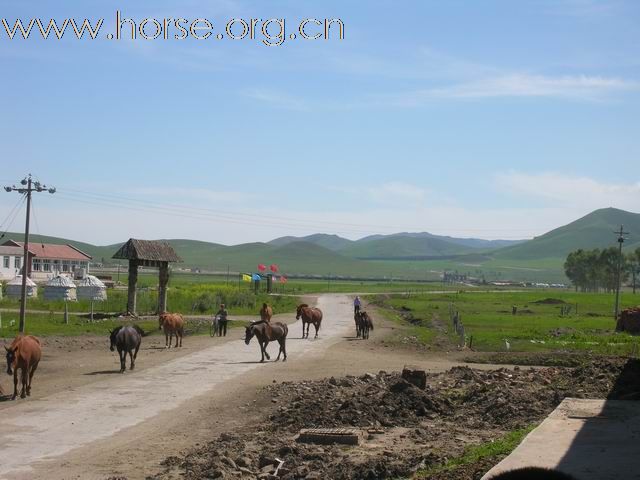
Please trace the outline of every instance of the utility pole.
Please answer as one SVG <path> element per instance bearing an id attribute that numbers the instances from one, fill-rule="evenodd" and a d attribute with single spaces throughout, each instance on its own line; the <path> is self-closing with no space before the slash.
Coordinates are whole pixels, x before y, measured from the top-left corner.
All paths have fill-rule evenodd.
<path id="1" fill-rule="evenodd" d="M 33 192 L 42 192 L 47 191 L 53 195 L 56 191 L 55 187 L 48 188 L 46 185 L 42 184 L 38 181 L 33 181 L 31 173 L 28 176 L 21 181 L 21 187 L 11 186 L 5 186 L 5 191 L 10 193 L 15 191 L 26 196 L 26 218 L 24 244 L 24 261 L 22 278 L 20 315 L 19 328 L 19 333 L 25 333 L 26 297 L 26 290 L 27 276 L 29 269 L 29 230 L 31 202 L 31 196 Z"/>
<path id="2" fill-rule="evenodd" d="M 617 323 L 619 311 L 621 282 L 622 256 L 622 250 L 623 244 L 625 240 L 625 235 L 629 235 L 629 232 L 625 232 L 622 224 L 620 230 L 613 232 L 619 236 L 617 240 L 619 244 L 619 252 L 617 268 L 616 283 L 616 293 L 615 304 L 614 319 Z"/>

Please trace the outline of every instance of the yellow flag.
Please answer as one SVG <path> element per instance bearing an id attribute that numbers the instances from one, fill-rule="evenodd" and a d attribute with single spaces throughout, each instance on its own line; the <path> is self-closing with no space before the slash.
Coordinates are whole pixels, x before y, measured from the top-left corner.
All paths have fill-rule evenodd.
<path id="1" fill-rule="evenodd" d="M 251 275 L 243 274 L 242 275 L 242 280 L 246 282 L 251 282 L 252 280 L 252 279 Z"/>

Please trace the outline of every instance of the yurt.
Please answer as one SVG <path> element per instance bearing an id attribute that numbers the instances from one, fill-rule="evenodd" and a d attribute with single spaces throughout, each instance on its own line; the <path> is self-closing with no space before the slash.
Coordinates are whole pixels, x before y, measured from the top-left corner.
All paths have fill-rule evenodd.
<path id="1" fill-rule="evenodd" d="M 6 293 L 8 298 L 14 298 L 21 299 L 22 279 L 22 275 L 16 277 L 7 283 Z M 36 283 L 32 281 L 28 276 L 26 282 L 26 292 L 27 298 L 33 298 L 37 297 L 37 287 Z"/>
<path id="2" fill-rule="evenodd" d="M 103 301 L 107 299 L 107 292 L 105 284 L 95 276 L 87 275 L 85 277 L 77 282 L 77 299 L 84 299 L 94 301 Z"/>
<path id="3" fill-rule="evenodd" d="M 59 275 L 50 279 L 47 283 L 44 290 L 44 300 L 61 300 L 76 301 L 76 286 L 70 277 Z"/>

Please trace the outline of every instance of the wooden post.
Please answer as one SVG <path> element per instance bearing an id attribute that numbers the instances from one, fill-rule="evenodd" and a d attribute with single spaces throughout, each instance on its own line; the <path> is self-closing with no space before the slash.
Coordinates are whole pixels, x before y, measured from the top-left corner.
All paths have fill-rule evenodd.
<path id="1" fill-rule="evenodd" d="M 91 303 L 90 320 L 91 323 L 95 322 L 94 321 L 94 301 L 92 298 Z"/>
<path id="2" fill-rule="evenodd" d="M 69 323 L 68 310 L 68 303 L 66 299 L 65 298 L 64 319 L 64 323 L 67 324 Z"/>
<path id="3" fill-rule="evenodd" d="M 158 315 L 167 311 L 167 287 L 169 279 L 169 269 L 168 262 L 162 262 L 159 268 L 159 278 L 158 301 Z"/>
<path id="4" fill-rule="evenodd" d="M 132 315 L 136 315 L 136 291 L 138 272 L 138 260 L 129 260 L 128 283 L 128 291 L 127 310 L 127 314 Z"/>

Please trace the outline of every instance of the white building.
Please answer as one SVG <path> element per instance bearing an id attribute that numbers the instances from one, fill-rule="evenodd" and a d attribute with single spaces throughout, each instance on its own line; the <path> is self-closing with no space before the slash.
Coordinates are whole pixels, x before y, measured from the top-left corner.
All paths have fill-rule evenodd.
<path id="1" fill-rule="evenodd" d="M 0 245 L 0 280 L 10 280 L 14 278 L 18 275 L 23 264 L 23 248 L 18 246 Z"/>
<path id="2" fill-rule="evenodd" d="M 89 263 L 92 257 L 69 244 L 63 245 L 29 242 L 29 249 L 28 276 L 36 281 L 49 279 L 59 274 L 67 274 L 72 275 L 75 271 L 84 269 L 85 273 L 89 273 Z M 9 257 L 8 262 L 10 266 L 5 274 L 4 268 L 0 273 L 3 279 L 13 279 L 19 272 L 22 267 L 23 249 L 23 243 L 10 240 L 1 245 L 0 249 L 9 249 L 7 255 L 1 254 L 3 265 L 5 264 L 5 258 Z M 16 268 L 16 260 L 19 264 Z"/>

